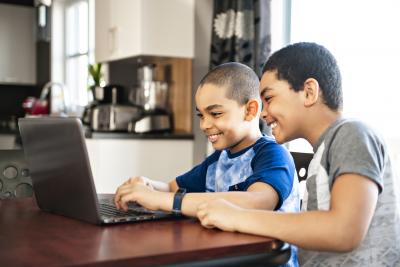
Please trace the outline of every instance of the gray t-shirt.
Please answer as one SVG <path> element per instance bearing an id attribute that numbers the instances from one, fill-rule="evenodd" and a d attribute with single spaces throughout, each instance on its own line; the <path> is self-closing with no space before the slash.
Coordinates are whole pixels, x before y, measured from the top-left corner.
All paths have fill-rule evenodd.
<path id="1" fill-rule="evenodd" d="M 342 118 L 333 123 L 320 138 L 314 148 L 314 156 L 309 166 L 308 175 L 302 210 L 329 210 L 332 186 L 336 177 L 346 173 L 355 173 L 366 177 L 374 181 L 378 186 L 380 192 L 375 212 L 366 236 L 360 246 L 352 252 L 346 253 L 337 253 L 310 251 L 299 249 L 299 261 L 301 266 L 360 266 L 367 267 L 390 266 L 400 266 L 400 192 L 399 181 L 392 169 L 391 163 L 384 142 L 373 130 L 359 121 Z"/>

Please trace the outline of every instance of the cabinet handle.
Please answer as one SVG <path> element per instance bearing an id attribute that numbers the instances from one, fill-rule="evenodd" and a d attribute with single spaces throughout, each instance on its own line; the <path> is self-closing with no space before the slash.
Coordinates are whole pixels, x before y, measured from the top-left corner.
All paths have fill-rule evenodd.
<path id="1" fill-rule="evenodd" d="M 116 51 L 117 45 L 116 43 L 117 27 L 110 27 L 108 33 L 108 43 L 109 51 L 110 53 L 114 53 Z"/>

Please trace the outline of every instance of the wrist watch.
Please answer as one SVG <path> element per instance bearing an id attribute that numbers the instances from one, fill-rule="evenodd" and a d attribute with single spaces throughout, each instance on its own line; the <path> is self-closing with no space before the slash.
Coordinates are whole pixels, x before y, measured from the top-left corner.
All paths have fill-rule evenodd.
<path id="1" fill-rule="evenodd" d="M 178 188 L 174 196 L 172 212 L 175 215 L 181 215 L 181 210 L 182 202 L 183 198 L 186 193 L 186 189 L 184 188 Z"/>

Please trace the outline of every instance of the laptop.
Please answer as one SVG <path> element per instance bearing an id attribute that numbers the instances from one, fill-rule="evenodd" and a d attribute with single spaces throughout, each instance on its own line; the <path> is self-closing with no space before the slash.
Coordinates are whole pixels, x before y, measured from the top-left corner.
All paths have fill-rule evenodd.
<path id="1" fill-rule="evenodd" d="M 28 162 L 34 192 L 37 204 L 41 210 L 95 224 L 112 224 L 126 222 L 134 222 L 176 217 L 176 215 L 166 212 L 148 210 L 135 203 L 129 203 L 129 211 L 125 212 L 116 209 L 112 200 L 113 195 L 97 195 L 92 174 L 81 122 L 79 118 L 47 117 L 38 117 L 34 118 L 22 118 L 18 120 L 25 156 Z"/>

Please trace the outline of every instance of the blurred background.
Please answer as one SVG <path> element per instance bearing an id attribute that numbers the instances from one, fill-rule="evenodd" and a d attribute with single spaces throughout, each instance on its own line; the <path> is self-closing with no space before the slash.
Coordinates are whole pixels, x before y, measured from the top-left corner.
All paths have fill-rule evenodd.
<path id="1" fill-rule="evenodd" d="M 400 59 L 400 38 L 397 33 L 400 22 L 400 2 L 395 0 L 352 0 L 136 0 L 0 0 L 0 149 L 19 148 L 17 118 L 34 115 L 75 116 L 81 118 L 85 126 L 89 155 L 96 174 L 103 174 L 96 185 L 101 193 L 131 174 L 136 173 L 167 180 L 199 163 L 212 151 L 198 125 L 193 97 L 198 83 L 211 67 L 230 61 L 237 61 L 249 65 L 258 73 L 270 53 L 290 43 L 305 41 L 317 42 L 327 47 L 337 57 L 343 77 L 345 115 L 362 119 L 384 135 L 393 158 L 400 167 L 400 139 L 398 119 L 400 93 L 397 76 Z M 296 140 L 285 145 L 292 151 L 311 151 L 311 147 L 303 140 Z M 172 147 L 180 149 L 176 159 L 166 160 Z M 153 162 L 166 162 L 156 170 Z M 261 124 L 263 131 L 268 134 L 269 128 Z"/>

